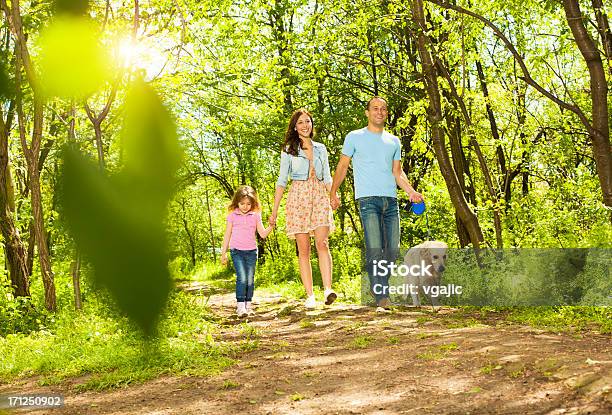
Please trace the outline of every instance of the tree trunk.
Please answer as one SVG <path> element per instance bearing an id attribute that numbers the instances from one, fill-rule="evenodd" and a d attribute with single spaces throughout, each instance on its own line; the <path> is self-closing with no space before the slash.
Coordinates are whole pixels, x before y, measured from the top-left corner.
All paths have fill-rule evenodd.
<path id="1" fill-rule="evenodd" d="M 36 157 L 32 159 L 30 165 L 30 176 L 31 196 L 32 210 L 34 221 L 34 230 L 37 243 L 38 253 L 45 294 L 45 306 L 50 311 L 56 311 L 56 296 L 54 280 L 45 232 L 40 186 L 40 178 L 38 170 Z M 39 114 L 42 119 L 42 107 Z"/>
<path id="2" fill-rule="evenodd" d="M 99 167 L 101 171 L 105 171 L 105 163 L 103 145 L 102 140 L 102 136 L 101 125 L 98 123 L 94 123 L 94 129 L 96 145 L 98 157 Z"/>
<path id="3" fill-rule="evenodd" d="M 210 234 L 211 238 L 211 242 L 213 258 L 214 262 L 216 263 L 217 258 L 216 257 L 216 245 L 214 236 L 214 232 L 212 223 L 212 219 L 209 200 L 209 194 L 208 183 L 206 183 L 205 193 L 206 199 L 206 204 L 208 213 L 209 225 Z"/>
<path id="4" fill-rule="evenodd" d="M 612 32 L 610 28 L 607 16 L 605 13 L 605 11 L 602 0 L 592 0 L 592 5 L 594 9 L 595 14 L 597 23 L 598 31 L 600 35 L 604 54 L 608 62 L 608 67 L 609 73 L 612 77 Z"/>
<path id="5" fill-rule="evenodd" d="M 81 255 L 77 250 L 75 261 L 72 262 L 71 267 L 71 272 L 73 283 L 74 298 L 75 304 L 75 309 L 82 310 L 82 300 L 80 282 L 81 257 Z"/>
<path id="6" fill-rule="evenodd" d="M 54 281 L 45 235 L 40 186 L 40 176 L 38 168 L 43 125 L 43 115 L 44 105 L 36 78 L 36 74 L 30 58 L 26 40 L 23 30 L 19 4 L 19 0 L 12 0 L 10 12 L 5 0 L 2 0 L 2 6 L 8 18 L 11 31 L 14 35 L 17 52 L 15 78 L 17 94 L 17 110 L 20 140 L 28 165 L 28 169 L 30 176 L 31 201 L 34 220 L 34 228 L 38 244 L 42 277 L 45 290 L 45 305 L 48 310 L 55 311 L 56 307 L 56 297 Z M 21 72 L 22 66 L 25 71 L 28 82 L 32 90 L 33 108 L 33 126 L 31 147 L 27 145 L 25 134 L 25 119 L 20 95 L 21 87 Z"/>
<path id="7" fill-rule="evenodd" d="M 595 161 L 603 196 L 603 200 L 606 206 L 612 207 L 612 150 L 610 145 L 607 95 L 608 91 L 604 69 L 600 54 L 594 42 L 584 24 L 578 0 L 564 0 L 563 4 L 568 24 L 571 30 L 577 45 L 587 65 L 590 77 L 590 91 L 592 107 L 592 125 L 588 132 L 592 142 Z"/>
<path id="8" fill-rule="evenodd" d="M 428 117 L 431 123 L 433 144 L 435 153 L 449 192 L 451 200 L 459 217 L 467 229 L 474 248 L 478 249 L 483 239 L 483 235 L 477 217 L 468 205 L 463 193 L 458 179 L 450 161 L 445 145 L 443 132 L 440 124 L 442 120 L 442 110 L 436 70 L 429 51 L 426 47 L 426 40 L 424 32 L 425 23 L 422 0 L 412 0 L 412 14 L 418 34 L 418 50 L 421 61 L 423 74 L 427 92 L 429 98 Z"/>
<path id="9" fill-rule="evenodd" d="M 468 198 L 468 194 L 466 190 L 465 179 L 466 172 L 465 165 L 466 165 L 461 143 L 461 129 L 460 120 L 449 112 L 447 112 L 446 116 L 453 166 L 455 170 L 460 186 L 465 197 Z M 455 212 L 455 218 L 457 234 L 461 248 L 469 245 L 470 241 L 468 232 L 461 220 L 459 216 Z"/>
<path id="10" fill-rule="evenodd" d="M 30 297 L 28 276 L 26 262 L 26 256 L 24 246 L 13 218 L 13 213 L 14 197 L 9 165 L 8 142 L 8 134 L 9 130 L 8 123 L 4 123 L 3 115 L 0 110 L 0 229 L 5 248 L 6 264 L 8 269 L 14 296 Z"/>

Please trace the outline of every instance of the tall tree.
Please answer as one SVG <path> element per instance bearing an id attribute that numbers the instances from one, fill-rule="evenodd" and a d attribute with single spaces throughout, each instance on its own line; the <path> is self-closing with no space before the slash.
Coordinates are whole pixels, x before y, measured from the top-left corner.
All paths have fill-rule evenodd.
<path id="1" fill-rule="evenodd" d="M 48 249 L 44 223 L 40 179 L 39 162 L 44 116 L 44 99 L 37 82 L 36 75 L 30 56 L 23 27 L 19 0 L 13 0 L 9 9 L 6 0 L 0 0 L 1 7 L 4 11 L 17 47 L 15 73 L 17 96 L 16 105 L 20 139 L 28 166 L 32 211 L 40 265 L 43 283 L 45 290 L 45 307 L 53 312 L 56 308 L 56 297 L 54 277 L 51 267 L 51 261 Z M 23 105 L 21 73 L 25 72 L 28 84 L 32 92 L 32 120 L 31 143 L 27 144 L 26 133 L 26 120 Z"/>

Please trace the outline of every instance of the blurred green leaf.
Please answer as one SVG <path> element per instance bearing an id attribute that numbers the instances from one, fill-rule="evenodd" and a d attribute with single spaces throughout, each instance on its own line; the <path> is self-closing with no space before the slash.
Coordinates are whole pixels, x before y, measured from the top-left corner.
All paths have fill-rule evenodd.
<path id="1" fill-rule="evenodd" d="M 67 13 L 75 15 L 84 15 L 89 7 L 89 0 L 54 0 L 54 8 L 57 13 Z"/>
<path id="2" fill-rule="evenodd" d="M 177 142 L 176 131 L 170 116 L 153 90 L 139 80 L 128 97 L 123 142 L 126 157 L 123 170 L 111 177 L 100 171 L 96 164 L 74 148 L 66 147 L 63 155 L 64 163 L 61 180 L 63 193 L 62 201 L 63 213 L 77 243 L 94 266 L 96 282 L 107 288 L 115 298 L 119 307 L 149 336 L 154 333 L 158 317 L 164 307 L 171 287 L 164 227 L 165 209 L 172 192 L 174 175 L 180 159 L 180 149 Z"/>
<path id="3" fill-rule="evenodd" d="M 40 63 L 41 83 L 44 91 L 47 95 L 68 98 L 83 98 L 99 89 L 112 74 L 107 53 L 99 41 L 96 28 L 87 18 L 70 15 L 61 15 L 55 19 L 51 25 L 42 31 L 39 42 L 41 53 Z"/>
<path id="4" fill-rule="evenodd" d="M 160 200 L 151 208 L 160 207 L 164 208 L 174 189 L 174 174 L 181 161 L 181 150 L 179 146 L 175 125 L 168 111 L 164 106 L 158 96 L 142 79 L 138 79 L 128 94 L 126 102 L 126 116 L 121 136 L 124 156 L 126 177 L 135 182 L 129 185 L 133 186 L 134 196 L 144 200 L 151 199 Z"/>

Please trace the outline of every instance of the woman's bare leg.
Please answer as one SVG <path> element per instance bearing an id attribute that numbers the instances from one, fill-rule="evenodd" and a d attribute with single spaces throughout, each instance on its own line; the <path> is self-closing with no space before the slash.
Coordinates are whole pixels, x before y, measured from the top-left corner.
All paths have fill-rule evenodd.
<path id="1" fill-rule="evenodd" d="M 310 255 L 311 245 L 309 233 L 299 233 L 295 235 L 298 248 L 298 254 L 300 274 L 307 296 L 313 295 L 313 290 L 312 271 L 310 259 Z"/>

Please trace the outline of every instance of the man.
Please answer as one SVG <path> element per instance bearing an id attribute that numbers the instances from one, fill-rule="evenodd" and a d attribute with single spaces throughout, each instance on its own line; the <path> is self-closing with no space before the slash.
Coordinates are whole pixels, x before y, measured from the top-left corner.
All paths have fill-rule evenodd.
<path id="1" fill-rule="evenodd" d="M 345 139 L 341 155 L 334 175 L 330 193 L 330 204 L 335 211 L 341 204 L 336 191 L 344 180 L 351 160 L 353 161 L 355 196 L 358 202 L 361 221 L 363 226 L 366 251 L 366 265 L 370 282 L 370 286 L 378 307 L 389 308 L 391 304 L 388 293 L 389 272 L 386 276 L 380 275 L 380 260 L 395 261 L 399 254 L 399 243 L 400 237 L 399 214 L 397 199 L 397 185 L 408 194 L 411 202 L 420 202 L 424 197 L 411 186 L 401 166 L 401 145 L 399 139 L 384 129 L 388 113 L 386 100 L 376 95 L 368 101 L 365 113 L 368 120 L 367 127 L 350 132 Z M 375 260 L 379 265 L 375 266 Z"/>

